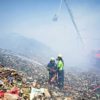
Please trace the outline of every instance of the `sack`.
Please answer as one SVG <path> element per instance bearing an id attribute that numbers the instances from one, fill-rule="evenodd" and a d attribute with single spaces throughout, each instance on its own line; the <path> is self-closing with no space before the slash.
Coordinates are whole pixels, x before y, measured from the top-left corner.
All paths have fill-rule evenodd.
<path id="1" fill-rule="evenodd" d="M 56 74 L 52 77 L 51 82 L 54 82 L 56 80 L 57 76 Z"/>
<path id="2" fill-rule="evenodd" d="M 2 91 L 0 91 L 0 97 L 3 97 L 4 96 L 4 92 Z"/>
<path id="3" fill-rule="evenodd" d="M 19 97 L 17 97 L 19 96 L 15 94 L 5 93 L 4 96 L 5 100 L 18 100 Z"/>

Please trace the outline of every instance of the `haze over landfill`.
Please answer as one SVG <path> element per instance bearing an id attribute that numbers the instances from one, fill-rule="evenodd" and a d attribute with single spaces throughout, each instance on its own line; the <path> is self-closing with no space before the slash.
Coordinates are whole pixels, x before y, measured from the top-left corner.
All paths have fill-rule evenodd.
<path id="1" fill-rule="evenodd" d="M 35 39 L 45 44 L 51 48 L 56 52 L 62 54 L 65 60 L 67 66 L 80 65 L 78 64 L 86 62 L 88 58 L 86 58 L 87 56 L 91 51 L 91 50 L 98 49 L 100 48 L 100 35 L 100 31 L 99 27 L 100 25 L 99 21 L 100 13 L 99 14 L 100 8 L 100 1 L 98 0 L 68 0 L 68 4 L 71 10 L 73 15 L 79 31 L 84 42 L 84 48 L 82 45 L 73 25 L 67 9 L 63 1 L 62 3 L 60 11 L 59 9 L 61 1 L 62 0 L 29 0 L 31 1 L 25 0 L 15 0 L 17 1 L 11 0 L 1 0 L 0 3 L 0 33 L 1 37 L 4 33 L 16 33 L 20 34 L 23 36 Z M 53 21 L 53 19 L 56 14 L 57 16 L 57 21 Z"/>

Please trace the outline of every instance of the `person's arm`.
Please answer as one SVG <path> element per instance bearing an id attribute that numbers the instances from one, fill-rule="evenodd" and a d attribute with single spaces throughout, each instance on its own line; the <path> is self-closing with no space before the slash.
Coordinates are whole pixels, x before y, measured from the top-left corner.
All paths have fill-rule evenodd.
<path id="1" fill-rule="evenodd" d="M 47 63 L 46 68 L 49 72 L 49 64 L 48 65 Z"/>

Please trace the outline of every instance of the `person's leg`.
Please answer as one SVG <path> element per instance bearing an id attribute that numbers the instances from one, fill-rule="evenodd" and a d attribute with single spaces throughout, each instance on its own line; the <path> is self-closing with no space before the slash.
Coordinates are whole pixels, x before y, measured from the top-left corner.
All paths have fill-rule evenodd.
<path id="1" fill-rule="evenodd" d="M 58 87 L 61 88 L 61 71 L 59 71 L 58 74 Z"/>
<path id="2" fill-rule="evenodd" d="M 59 88 L 59 75 L 60 77 L 59 72 L 58 70 L 57 75 L 57 84 Z"/>
<path id="3" fill-rule="evenodd" d="M 57 86 L 58 81 L 58 77 L 57 72 L 55 74 L 56 78 L 55 76 L 55 81 L 54 85 Z"/>
<path id="4" fill-rule="evenodd" d="M 51 83 L 54 84 L 55 84 L 57 76 L 56 73 L 52 73 Z"/>
<path id="5" fill-rule="evenodd" d="M 64 71 L 62 69 L 59 73 L 60 77 L 59 75 L 59 88 L 62 89 L 64 85 Z"/>
<path id="6" fill-rule="evenodd" d="M 49 72 L 49 84 L 51 84 L 51 80 L 53 76 L 52 72 Z"/>
<path id="7" fill-rule="evenodd" d="M 62 69 L 61 76 L 61 86 L 63 89 L 64 85 L 64 71 Z"/>
<path id="8" fill-rule="evenodd" d="M 48 83 L 50 83 L 50 80 L 51 76 L 49 71 L 49 76 Z"/>

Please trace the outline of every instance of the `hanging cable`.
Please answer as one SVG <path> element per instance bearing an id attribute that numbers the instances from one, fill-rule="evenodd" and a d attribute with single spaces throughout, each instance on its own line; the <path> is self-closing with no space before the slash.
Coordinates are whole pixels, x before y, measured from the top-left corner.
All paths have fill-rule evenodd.
<path id="1" fill-rule="evenodd" d="M 60 4 L 58 10 L 54 16 L 53 21 L 57 21 L 58 19 L 58 17 L 60 14 L 62 6 L 62 1 L 64 0 L 60 0 Z"/>
<path id="2" fill-rule="evenodd" d="M 58 10 L 57 15 L 60 15 L 61 10 L 62 6 L 62 1 L 64 0 L 61 0 L 60 3 L 59 9 Z"/>
<path id="3" fill-rule="evenodd" d="M 84 45 L 84 43 L 80 33 L 76 24 L 71 10 L 69 6 L 68 5 L 67 0 L 64 0 L 65 4 L 70 16 L 75 29 L 78 36 L 82 44 Z"/>

